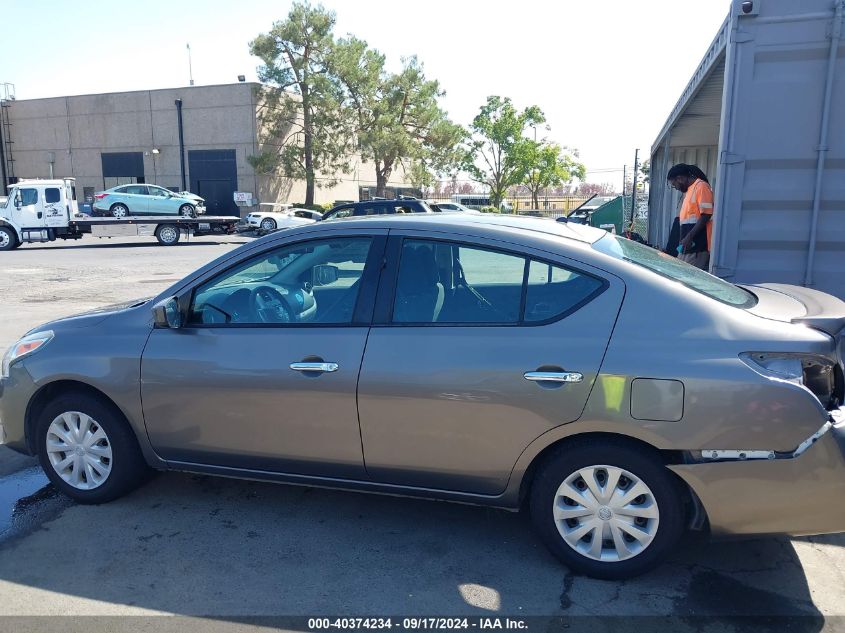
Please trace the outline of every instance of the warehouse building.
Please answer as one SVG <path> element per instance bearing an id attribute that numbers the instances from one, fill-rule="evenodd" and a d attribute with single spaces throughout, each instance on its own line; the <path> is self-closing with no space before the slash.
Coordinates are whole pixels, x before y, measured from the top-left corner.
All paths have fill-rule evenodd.
<path id="1" fill-rule="evenodd" d="M 243 82 L 232 84 L 35 99 L 4 99 L 0 123 L 3 177 L 6 184 L 25 178 L 75 177 L 77 181 L 77 195 L 80 201 L 91 200 L 94 193 L 120 184 L 153 183 L 177 191 L 188 190 L 206 199 L 207 213 L 218 215 L 245 215 L 260 202 L 303 202 L 305 195 L 305 181 L 288 178 L 281 174 L 267 175 L 257 174 L 247 159 L 257 154 L 266 138 L 259 138 L 264 85 Z M 374 166 L 352 156 L 350 174 L 322 175 L 339 181 L 335 186 L 316 189 L 316 201 L 321 204 L 357 200 L 375 186 Z M 391 184 L 398 188 L 405 185 L 401 180 Z M 241 202 L 235 203 L 235 193 L 239 191 Z"/>

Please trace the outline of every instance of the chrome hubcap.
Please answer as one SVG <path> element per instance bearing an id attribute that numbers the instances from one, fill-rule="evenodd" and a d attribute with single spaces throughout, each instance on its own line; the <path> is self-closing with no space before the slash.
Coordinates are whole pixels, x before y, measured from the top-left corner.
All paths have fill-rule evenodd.
<path id="1" fill-rule="evenodd" d="M 9 234 L 5 231 L 0 231 L 0 248 L 5 248 L 10 244 L 11 240 Z"/>
<path id="2" fill-rule="evenodd" d="M 265 220 L 261 222 L 261 227 L 265 230 L 269 230 L 274 228 L 275 223 L 269 220 Z"/>
<path id="3" fill-rule="evenodd" d="M 182 216 L 189 217 L 192 215 L 192 211 L 191 207 L 187 206 L 183 206 L 181 210 L 181 212 Z"/>
<path id="4" fill-rule="evenodd" d="M 70 411 L 57 416 L 49 426 L 46 438 L 46 449 L 49 460 L 54 470 L 66 483 L 79 490 L 91 490 L 97 488 L 107 480 L 112 468 L 112 448 L 108 437 L 103 428 L 93 419 L 85 413 Z"/>
<path id="5" fill-rule="evenodd" d="M 113 209 L 113 216 L 118 218 L 123 217 L 126 215 L 126 209 L 123 207 L 118 206 Z"/>
<path id="6" fill-rule="evenodd" d="M 177 235 L 176 230 L 170 227 L 165 227 L 167 228 L 162 229 L 160 233 L 162 239 L 166 242 L 170 242 L 175 240 Z"/>
<path id="7" fill-rule="evenodd" d="M 580 554 L 593 560 L 608 562 L 615 562 L 628 559 L 641 553 L 651 544 L 657 533 L 659 521 L 659 510 L 654 495 L 647 485 L 635 475 L 621 468 L 605 465 L 596 465 L 582 468 L 568 476 L 560 486 L 555 494 L 553 510 L 556 527 L 565 542 Z"/>

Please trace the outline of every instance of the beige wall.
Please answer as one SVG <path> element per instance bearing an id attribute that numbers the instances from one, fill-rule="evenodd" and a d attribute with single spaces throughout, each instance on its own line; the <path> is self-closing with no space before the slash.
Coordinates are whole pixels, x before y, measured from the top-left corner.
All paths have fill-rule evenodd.
<path id="1" fill-rule="evenodd" d="M 15 174 L 18 178 L 48 178 L 49 174 L 48 152 L 54 155 L 54 177 L 76 177 L 79 197 L 86 186 L 99 191 L 105 187 L 102 171 L 101 154 L 105 152 L 143 152 L 145 182 L 168 187 L 181 187 L 176 99 L 183 99 L 183 112 L 186 173 L 189 169 L 187 152 L 193 149 L 235 149 L 236 155 L 238 190 L 253 192 L 255 198 L 265 202 L 303 202 L 306 183 L 277 174 L 257 176 L 247 159 L 258 152 L 261 85 L 252 82 L 216 86 L 199 86 L 170 89 L 14 101 L 9 110 Z M 359 199 L 359 186 L 375 186 L 375 173 L 373 163 L 362 163 L 358 156 L 350 156 L 351 173 L 340 175 L 341 180 L 335 187 L 318 187 L 316 197 L 319 203 Z M 404 185 L 404 176 L 400 168 L 391 180 Z M 153 147 L 161 151 L 157 156 L 152 153 Z M 190 176 L 187 172 L 187 183 L 190 188 Z"/>

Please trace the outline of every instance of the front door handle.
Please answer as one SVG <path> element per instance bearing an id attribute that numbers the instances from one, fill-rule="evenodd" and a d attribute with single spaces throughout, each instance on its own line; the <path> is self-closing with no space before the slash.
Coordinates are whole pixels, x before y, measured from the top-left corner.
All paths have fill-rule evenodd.
<path id="1" fill-rule="evenodd" d="M 337 363 L 329 362 L 294 362 L 289 365 L 291 370 L 303 372 L 326 372 L 328 373 L 337 371 L 339 367 Z"/>
<path id="2" fill-rule="evenodd" d="M 578 372 L 558 372 L 536 371 L 531 371 L 523 373 L 523 377 L 527 380 L 537 382 L 548 382 L 575 383 L 583 381 L 583 375 Z"/>

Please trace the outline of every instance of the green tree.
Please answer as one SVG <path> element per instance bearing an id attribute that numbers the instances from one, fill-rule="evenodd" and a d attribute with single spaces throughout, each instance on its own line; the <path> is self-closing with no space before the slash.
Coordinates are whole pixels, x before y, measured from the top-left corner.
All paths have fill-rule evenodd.
<path id="1" fill-rule="evenodd" d="M 555 187 L 567 184 L 575 177 L 582 181 L 586 178 L 586 167 L 581 163 L 577 161 L 575 156 L 557 145 L 551 143 L 531 141 L 531 146 L 529 152 L 530 169 L 523 184 L 528 188 L 532 197 L 533 208 L 539 208 L 539 195 L 541 191 L 549 187 Z"/>
<path id="2" fill-rule="evenodd" d="M 329 70 L 335 43 L 333 33 L 336 15 L 320 5 L 313 7 L 307 2 L 294 2 L 286 19 L 275 23 L 269 33 L 261 34 L 250 43 L 250 52 L 263 60 L 258 73 L 260 79 L 277 89 L 262 91 L 263 107 L 260 123 L 263 149 L 249 161 L 259 173 L 274 173 L 280 168 L 286 177 L 306 180 L 305 205 L 313 205 L 318 174 L 330 174 L 319 184 L 329 186 L 337 183 L 336 174 L 351 171 L 348 158 L 352 148 L 352 138 L 342 105 L 342 94 L 339 83 Z"/>
<path id="3" fill-rule="evenodd" d="M 444 171 L 458 162 L 456 151 L 465 135 L 463 129 L 450 121 L 439 104 L 439 100 L 444 94 L 437 81 L 426 79 L 422 65 L 413 57 L 403 60 L 403 69 L 397 74 L 387 74 L 384 69 L 384 56 L 368 48 L 365 42 L 351 37 L 339 42 L 335 52 L 333 68 L 345 89 L 345 106 L 355 114 L 357 143 L 363 160 L 373 160 L 376 173 L 376 196 L 383 196 L 388 182 L 398 165 L 402 165 L 407 173 L 416 171 L 414 177 L 421 176 L 424 170 L 430 173 Z"/>
<path id="4" fill-rule="evenodd" d="M 531 106 L 519 113 L 510 99 L 497 96 L 489 96 L 470 126 L 471 137 L 466 146 L 463 168 L 473 179 L 489 187 L 492 205 L 499 207 L 508 189 L 525 181 L 531 169 L 536 142 L 525 137 L 526 128 L 544 123 L 546 118 L 538 106 Z"/>

